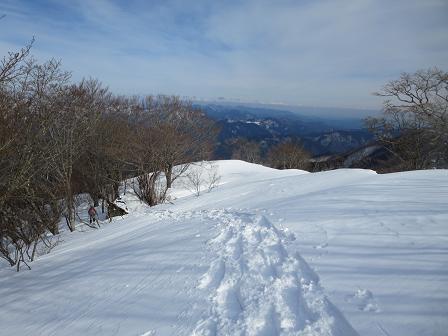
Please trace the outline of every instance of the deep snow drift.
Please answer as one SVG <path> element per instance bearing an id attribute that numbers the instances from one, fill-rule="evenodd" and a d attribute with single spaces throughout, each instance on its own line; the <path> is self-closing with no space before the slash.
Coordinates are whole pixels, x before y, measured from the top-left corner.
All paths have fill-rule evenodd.
<path id="1" fill-rule="evenodd" d="M 33 269 L 16 273 L 8 267 L 0 268 L 0 335 L 348 335 L 446 335 L 448 308 L 448 170 L 422 171 L 382 175 L 366 170 L 339 170 L 312 174 L 297 170 L 279 171 L 238 161 L 219 161 L 221 185 L 209 193 L 203 192 L 198 198 L 185 190 L 183 180 L 177 181 L 172 192 L 173 203 L 149 208 L 138 202 L 130 191 L 125 196 L 131 214 L 102 225 L 101 229 L 62 234 L 62 240 L 57 247 L 31 264 Z"/>

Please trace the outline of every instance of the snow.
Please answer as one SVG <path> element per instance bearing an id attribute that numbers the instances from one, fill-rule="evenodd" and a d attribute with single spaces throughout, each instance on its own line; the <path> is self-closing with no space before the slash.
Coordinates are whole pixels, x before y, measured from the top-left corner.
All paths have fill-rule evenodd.
<path id="1" fill-rule="evenodd" d="M 284 244 L 292 238 L 278 230 L 263 216 L 255 216 L 244 213 L 224 211 L 217 211 L 212 215 L 221 222 L 219 235 L 208 243 L 210 249 L 216 257 L 212 259 L 210 267 L 200 280 L 199 288 L 208 289 L 211 308 L 204 318 L 199 321 L 192 335 L 213 335 L 218 330 L 225 335 L 276 335 L 280 334 L 293 335 L 331 335 L 338 334 L 338 330 L 344 330 L 344 335 L 357 335 L 343 318 L 334 319 L 334 310 L 321 292 L 318 283 L 318 278 L 299 256 L 290 256 Z"/>
<path id="2" fill-rule="evenodd" d="M 322 335 L 344 336 L 358 335 L 446 335 L 448 308 L 448 170 L 419 171 L 381 175 L 369 170 L 345 169 L 311 174 L 300 170 L 280 171 L 239 161 L 217 161 L 221 184 L 210 192 L 202 192 L 198 198 L 186 189 L 186 180 L 177 180 L 171 193 L 172 203 L 149 208 L 139 202 L 129 190 L 123 196 L 131 214 L 103 223 L 99 230 L 80 230 L 74 233 L 63 232 L 58 246 L 32 263 L 32 269 L 16 273 L 8 267 L 0 267 L 0 334 L 9 335 Z"/>

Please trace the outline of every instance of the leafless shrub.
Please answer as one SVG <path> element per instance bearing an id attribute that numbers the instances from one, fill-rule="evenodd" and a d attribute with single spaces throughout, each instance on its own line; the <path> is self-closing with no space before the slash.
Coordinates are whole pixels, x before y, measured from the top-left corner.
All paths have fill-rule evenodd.
<path id="1" fill-rule="evenodd" d="M 159 170 L 159 172 L 149 173 L 144 174 L 137 177 L 138 185 L 138 189 L 135 191 L 139 199 L 144 201 L 150 206 L 154 206 L 164 202 L 166 198 L 167 193 L 167 189 L 164 181 L 160 179 L 161 173 Z"/>
<path id="2" fill-rule="evenodd" d="M 202 162 L 191 164 L 190 168 L 186 174 L 186 181 L 185 186 L 197 196 L 200 196 L 201 192 L 205 190 L 209 192 L 218 186 L 221 178 L 218 172 L 218 166 L 210 162 L 201 161 Z"/>
<path id="3" fill-rule="evenodd" d="M 203 177 L 204 171 L 203 163 L 201 163 L 197 164 L 191 165 L 191 169 L 189 171 L 186 175 L 187 183 L 186 185 L 188 189 L 194 193 L 197 197 L 200 195 L 203 181 Z"/>
<path id="4" fill-rule="evenodd" d="M 218 167 L 215 163 L 210 163 L 210 165 L 206 172 L 206 183 L 208 192 L 210 192 L 218 186 L 221 180 L 221 175 L 220 177 Z"/>
<path id="5" fill-rule="evenodd" d="M 309 160 L 311 156 L 303 147 L 300 143 L 292 141 L 286 141 L 288 142 L 281 143 L 271 148 L 268 154 L 268 163 L 271 167 L 279 169 L 309 169 L 310 165 Z"/>
<path id="6" fill-rule="evenodd" d="M 47 230 L 55 226 L 60 217 L 60 212 L 56 211 L 41 201 L 34 201 L 27 199 L 16 199 L 2 204 L 0 211 L 1 222 L 0 229 L 0 257 L 8 261 L 11 266 L 16 266 L 18 272 L 22 263 L 29 267 L 28 263 L 34 260 L 36 254 L 36 250 L 39 242 L 45 246 L 52 247 L 52 242 L 46 234 Z"/>
<path id="7" fill-rule="evenodd" d="M 242 138 L 238 138 L 232 145 L 233 148 L 232 159 L 240 160 L 252 163 L 261 163 L 261 148 L 260 143 Z"/>

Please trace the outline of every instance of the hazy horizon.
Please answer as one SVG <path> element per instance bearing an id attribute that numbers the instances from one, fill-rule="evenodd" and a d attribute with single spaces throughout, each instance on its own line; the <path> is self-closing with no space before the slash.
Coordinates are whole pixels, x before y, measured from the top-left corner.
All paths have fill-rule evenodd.
<path id="1" fill-rule="evenodd" d="M 198 105 L 212 105 L 236 107 L 240 107 L 257 108 L 290 112 L 303 116 L 329 119 L 333 118 L 338 119 L 364 119 L 370 116 L 376 116 L 380 114 L 381 109 L 346 107 L 300 105 L 292 105 L 277 103 L 256 102 L 232 100 L 223 99 L 223 97 L 216 99 L 204 100 L 206 99 L 193 99 L 191 100 Z"/>
<path id="2" fill-rule="evenodd" d="M 443 0 L 413 1 L 397 0 L 392 2 L 383 0 L 297 1 L 282 0 L 275 2 L 260 0 L 232 1 L 220 2 L 201 0 L 190 3 L 178 0 L 156 1 L 81 0 L 67 1 L 46 0 L 26 1 L 3 0 L 0 4 L 0 16 L 5 15 L 0 21 L 0 55 L 19 50 L 35 36 L 32 54 L 41 61 L 51 58 L 61 59 L 64 69 L 72 71 L 74 80 L 89 77 L 98 78 L 114 92 L 126 94 L 172 94 L 206 100 L 224 97 L 228 100 L 289 106 L 313 106 L 360 110 L 365 109 L 380 110 L 383 98 L 372 96 L 387 82 L 397 78 L 401 73 L 436 66 L 446 70 L 448 66 L 448 2 Z"/>

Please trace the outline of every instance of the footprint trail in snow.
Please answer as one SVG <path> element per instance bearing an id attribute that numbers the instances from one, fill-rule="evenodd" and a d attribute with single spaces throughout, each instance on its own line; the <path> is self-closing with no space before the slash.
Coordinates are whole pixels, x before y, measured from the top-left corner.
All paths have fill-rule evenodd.
<path id="1" fill-rule="evenodd" d="M 208 215 L 218 221 L 219 234 L 208 242 L 209 251 L 214 258 L 209 269 L 202 277 L 198 286 L 201 290 L 208 291 L 210 307 L 196 326 L 193 332 L 195 336 L 222 335 L 341 335 L 348 336 L 357 334 L 337 309 L 324 296 L 320 287 L 318 277 L 298 254 L 290 255 L 287 250 L 287 243 L 294 238 L 277 229 L 266 217 L 218 210 Z"/>

